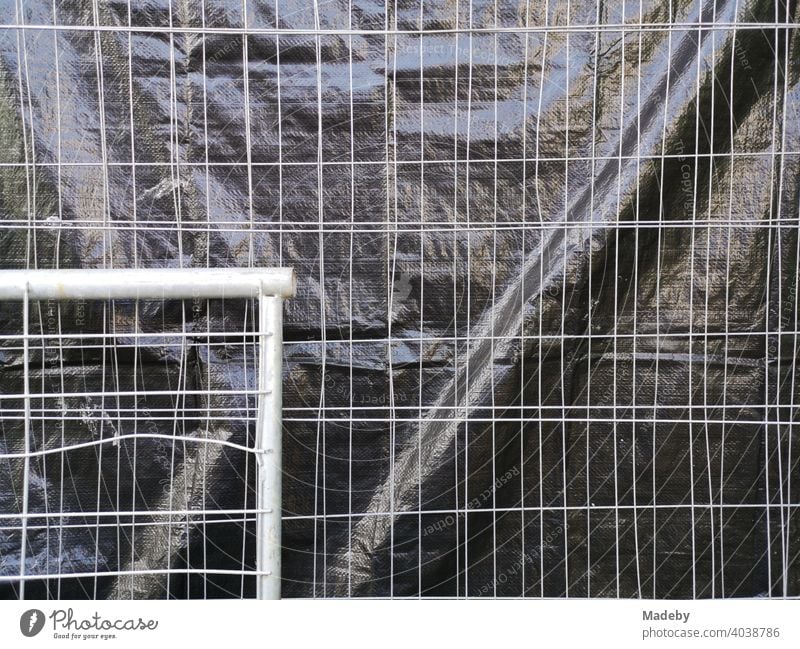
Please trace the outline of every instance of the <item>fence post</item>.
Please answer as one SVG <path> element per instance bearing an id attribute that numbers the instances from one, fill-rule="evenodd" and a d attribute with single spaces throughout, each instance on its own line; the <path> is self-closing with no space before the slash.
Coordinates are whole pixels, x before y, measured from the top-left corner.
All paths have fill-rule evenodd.
<path id="1" fill-rule="evenodd" d="M 258 466 L 257 476 L 257 599 L 280 599 L 281 589 L 282 439 L 282 379 L 281 372 L 282 350 L 282 301 L 280 297 L 262 294 L 259 299 L 260 354 L 258 424 L 256 435 L 257 462 Z"/>

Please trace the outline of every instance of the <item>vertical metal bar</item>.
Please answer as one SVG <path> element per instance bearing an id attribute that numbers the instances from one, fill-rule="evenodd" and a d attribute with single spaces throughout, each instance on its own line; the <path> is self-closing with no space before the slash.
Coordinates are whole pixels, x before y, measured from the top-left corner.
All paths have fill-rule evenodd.
<path id="1" fill-rule="evenodd" d="M 28 534 L 27 526 L 28 520 L 30 471 L 30 459 L 31 447 L 30 443 L 31 407 L 29 363 L 29 340 L 30 336 L 29 323 L 29 286 L 27 281 L 24 286 L 23 305 L 23 352 L 24 410 L 25 414 L 24 423 L 24 457 L 23 480 L 20 564 L 19 571 L 20 577 L 19 594 L 20 600 L 25 600 L 25 583 Z"/>
<path id="2" fill-rule="evenodd" d="M 257 592 L 257 599 L 279 599 L 281 584 L 281 553 L 282 423 L 282 379 L 281 372 L 282 350 L 282 298 L 262 294 L 259 298 L 259 399 L 256 436 L 257 488 Z"/>

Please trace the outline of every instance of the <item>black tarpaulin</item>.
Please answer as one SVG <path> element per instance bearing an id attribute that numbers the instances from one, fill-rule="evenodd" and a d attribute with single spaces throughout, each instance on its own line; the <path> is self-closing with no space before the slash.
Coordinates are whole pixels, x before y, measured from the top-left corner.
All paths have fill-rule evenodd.
<path id="1" fill-rule="evenodd" d="M 298 295 L 285 305 L 283 596 L 743 597 L 800 595 L 798 552 L 797 306 L 798 250 L 798 11 L 795 2 L 394 2 L 69 2 L 28 1 L 0 6 L 0 246 L 3 268 L 73 268 L 294 266 Z M 237 515 L 150 517 L 57 516 L 61 512 L 253 508 L 253 462 L 227 448 L 203 454 L 178 442 L 141 441 L 33 458 L 31 470 L 29 520 L 26 573 L 52 576 L 28 584 L 27 597 L 206 597 L 254 595 L 254 577 L 202 570 L 253 570 L 254 524 Z M 205 348 L 186 356 L 157 338 L 139 345 L 54 345 L 31 353 L 31 383 L 51 392 L 119 391 L 135 385 L 231 390 L 254 381 L 247 343 Z M 121 409 L 137 410 L 137 430 L 186 435 L 201 431 L 244 444 L 252 434 L 252 400 L 234 398 L 214 403 L 246 415 L 212 423 L 200 412 L 176 425 L 174 400 L 65 399 L 32 424 L 33 450 L 99 438 L 119 429 Z M 31 332 L 134 330 L 243 331 L 253 324 L 252 304 L 32 304 Z M 6 458 L 0 470 L 0 576 L 20 574 L 22 461 Z M 18 341 L 4 339 L 0 352 L 0 393 L 20 394 L 26 369 Z M 24 450 L 21 399 L 3 399 L 0 453 Z M 2 335 L 20 334 L 20 304 L 0 309 Z M 4 578 L 0 592 L 15 597 L 16 582 Z"/>

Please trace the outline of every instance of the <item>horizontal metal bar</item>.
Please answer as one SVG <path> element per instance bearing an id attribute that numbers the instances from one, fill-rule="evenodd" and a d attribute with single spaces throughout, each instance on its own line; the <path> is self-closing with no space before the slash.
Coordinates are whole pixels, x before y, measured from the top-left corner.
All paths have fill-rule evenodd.
<path id="1" fill-rule="evenodd" d="M 32 581 L 48 579 L 76 579 L 101 578 L 144 575 L 188 575 L 192 574 L 203 575 L 270 576 L 271 572 L 254 569 L 245 570 L 202 568 L 165 568 L 163 569 L 144 569 L 86 572 L 66 573 L 52 573 L 17 575 L 0 575 L 0 583 L 23 581 Z"/>
<path id="2" fill-rule="evenodd" d="M 415 507 L 390 511 L 357 511 L 320 514 L 308 514 L 290 513 L 281 517 L 283 521 L 338 520 L 387 517 L 465 515 L 498 513 L 503 514 L 535 512 L 553 513 L 616 510 L 644 511 L 661 510 L 705 510 L 800 509 L 800 502 L 781 503 L 749 502 L 655 503 L 649 502 L 633 504 L 595 504 L 559 505 L 555 504 L 539 505 L 517 505 L 502 507 L 469 507 L 420 509 Z M 13 522 L 25 518 L 32 520 L 74 519 L 78 518 L 93 519 L 124 518 L 133 519 L 119 524 L 125 526 L 148 523 L 141 518 L 153 518 L 186 517 L 191 520 L 172 521 L 174 524 L 199 526 L 213 521 L 201 520 L 202 516 L 222 515 L 227 516 L 239 515 L 244 516 L 271 512 L 254 508 L 248 509 L 208 510 L 130 511 L 46 512 L 22 514 L 0 514 L 0 529 L 6 530 L 15 526 Z M 75 527 L 96 528 L 99 523 L 95 521 L 90 523 L 74 524 Z M 240 522 L 241 518 L 213 519 L 218 522 L 233 523 Z M 62 523 L 48 523 L 49 529 L 57 531 L 62 527 Z M 5 520 L 13 521 L 6 525 Z"/>
<path id="3" fill-rule="evenodd" d="M 116 445 L 121 441 L 125 441 L 146 439 L 168 441 L 175 443 L 193 443 L 222 446 L 257 455 L 268 454 L 269 450 L 252 448 L 225 440 L 150 433 L 134 433 L 136 434 L 113 435 L 101 439 L 68 445 L 36 451 L 27 451 L 23 453 L 6 453 L 0 454 L 0 460 L 6 460 L 23 459 L 27 457 L 38 457 L 99 446 L 109 444 Z"/>
<path id="4" fill-rule="evenodd" d="M 787 328 L 783 329 L 765 330 L 759 328 L 749 331 L 707 331 L 614 333 L 562 334 L 558 333 L 490 335 L 423 335 L 365 338 L 336 338 L 323 341 L 318 339 L 284 340 L 283 345 L 302 346 L 320 345 L 335 346 L 346 346 L 351 344 L 396 345 L 473 342 L 482 340 L 511 341 L 525 340 L 556 343 L 568 340 L 594 340 L 599 341 L 656 339 L 660 341 L 674 339 L 680 342 L 692 339 L 740 337 L 753 338 L 768 336 L 789 336 L 800 335 L 800 330 Z M 133 346 L 134 342 L 120 342 L 119 339 L 154 339 L 157 345 L 159 339 L 176 338 L 171 344 L 163 343 L 159 346 L 179 346 L 182 339 L 196 339 L 194 345 L 223 344 L 204 342 L 208 339 L 219 338 L 242 338 L 246 340 L 227 343 L 233 346 L 252 345 L 254 337 L 262 334 L 259 328 L 239 331 L 227 331 L 202 329 L 181 331 L 168 330 L 152 332 L 132 331 L 120 327 L 117 331 L 95 332 L 29 333 L 27 338 L 32 341 L 54 341 L 62 343 L 90 339 L 111 340 L 116 347 Z M 21 340 L 25 337 L 21 334 L 0 334 L 0 342 Z M 5 346 L 4 351 L 22 350 L 21 346 Z M 38 345 L 30 349 L 44 349 L 52 350 L 53 346 Z M 763 361 L 763 357 L 754 360 Z"/>
<path id="5" fill-rule="evenodd" d="M 161 510 L 129 510 L 115 511 L 43 512 L 13 513 L 0 513 L 0 520 L 16 520 L 24 518 L 33 519 L 72 518 L 121 517 L 133 517 L 131 518 L 186 516 L 190 517 L 212 515 L 240 515 L 266 513 L 271 513 L 271 510 L 260 510 L 256 508 L 239 508 L 237 509 L 183 509 Z"/>
<path id="6" fill-rule="evenodd" d="M 670 510 L 781 509 L 800 509 L 800 503 L 704 503 L 679 503 L 603 504 L 561 505 L 492 507 L 469 507 L 453 509 L 415 509 L 388 511 L 360 511 L 320 514 L 294 515 L 283 516 L 282 521 L 335 520 L 386 517 L 415 516 L 460 516 L 478 514 L 504 514 L 533 512 L 550 513 L 601 511 L 607 510 L 613 512 L 627 510 L 637 511 Z M 82 527 L 95 527 L 88 524 Z M 51 525 L 50 530 L 57 526 Z"/>
<path id="7" fill-rule="evenodd" d="M 683 411 L 698 410 L 706 411 L 784 409 L 800 412 L 800 404 L 774 404 L 755 403 L 733 404 L 716 404 L 715 403 L 689 405 L 685 404 L 671 405 L 665 404 L 627 405 L 608 403 L 561 405 L 492 406 L 488 404 L 471 408 L 477 411 L 498 412 L 497 421 L 504 421 L 514 413 L 520 413 L 524 416 L 534 418 L 538 412 L 552 411 L 560 418 L 561 413 L 610 410 L 623 411 L 643 411 L 652 414 L 654 407 L 659 411 L 679 410 Z M 142 408 L 105 404 L 103 408 L 70 407 L 66 405 L 55 407 L 33 405 L 31 409 L 38 419 L 50 413 L 58 420 L 72 412 L 75 417 L 84 419 L 88 416 L 103 417 L 115 420 L 122 418 L 150 419 L 159 413 L 169 413 L 169 421 L 174 421 L 175 407 L 149 407 L 147 417 L 135 415 Z M 413 405 L 389 405 L 386 396 L 387 405 L 375 406 L 364 406 L 348 403 L 338 406 L 285 406 L 282 411 L 305 413 L 333 413 L 330 418 L 335 419 L 337 414 L 345 414 L 351 412 L 382 412 L 388 410 L 394 412 L 403 411 L 417 413 L 446 413 L 450 411 L 463 411 L 463 407 L 457 406 Z M 227 406 L 182 406 L 178 409 L 189 419 L 219 413 L 229 420 L 232 413 L 251 412 L 252 406 L 231 404 Z M 24 415 L 25 408 L 4 407 L 0 412 L 0 421 Z M 52 396 L 33 392 L 30 397 L 38 401 Z M 217 392 L 209 390 L 206 396 L 215 396 Z M 753 422 L 763 424 L 763 418 Z M 800 427 L 800 417 L 795 423 Z M 248 394 L 256 394 L 255 390 Z"/>
<path id="8" fill-rule="evenodd" d="M 759 21 L 699 21 L 667 22 L 661 21 L 626 23 L 619 22 L 599 24 L 578 22 L 567 24 L 489 26 L 447 27 L 436 29 L 426 29 L 410 27 L 405 29 L 376 27 L 355 29 L 263 27 L 246 26 L 238 27 L 233 26 L 215 27 L 202 26 L 93 24 L 11 23 L 0 23 L 0 30 L 84 32 L 141 33 L 151 36 L 155 34 L 196 34 L 242 36 L 327 36 L 337 38 L 349 36 L 363 37 L 422 36 L 426 37 L 459 34 L 512 34 L 567 33 L 591 34 L 605 32 L 633 33 L 651 31 L 662 31 L 670 33 L 692 31 L 757 30 L 761 32 L 768 30 L 795 29 L 800 26 L 799 22 Z"/>
<path id="9" fill-rule="evenodd" d="M 126 528 L 137 529 L 180 526 L 184 528 L 189 527 L 196 529 L 218 524 L 243 526 L 253 524 L 256 520 L 255 516 L 248 517 L 189 521 L 174 521 L 170 520 L 158 521 L 140 521 L 77 523 L 39 524 L 28 524 L 26 529 L 30 532 L 34 531 L 49 532 L 53 534 L 63 535 L 67 530 L 71 531 L 76 530 L 95 531 L 106 528 Z M 19 533 L 22 529 L 22 525 L 0 526 L 0 531 L 11 533 Z M 245 533 L 250 537 L 255 536 L 255 532 L 245 528 Z"/>
<path id="10" fill-rule="evenodd" d="M 202 390 L 144 390 L 122 391 L 71 392 L 38 393 L 31 391 L 20 393 L 0 394 L 0 401 L 7 400 L 21 399 L 86 398 L 151 397 L 158 396 L 233 396 L 260 395 L 265 393 L 257 389 L 225 390 L 210 389 Z"/>
<path id="11" fill-rule="evenodd" d="M 151 268 L 147 269 L 79 269 L 55 270 L 20 270 L 0 271 L 0 300 L 24 300 L 26 289 L 30 300 L 100 299 L 130 299 L 256 298 L 262 295 L 272 295 L 287 298 L 295 295 L 296 279 L 292 268 L 239 268 L 233 269 Z"/>

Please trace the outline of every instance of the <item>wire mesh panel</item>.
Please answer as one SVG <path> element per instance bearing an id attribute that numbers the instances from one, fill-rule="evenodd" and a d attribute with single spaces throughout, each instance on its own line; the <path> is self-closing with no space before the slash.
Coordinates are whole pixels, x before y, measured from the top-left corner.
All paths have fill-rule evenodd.
<path id="1" fill-rule="evenodd" d="M 800 171 L 798 5 L 780 0 L 640 0 L 512 2 L 504 0 L 344 0 L 77 2 L 19 0 L 0 5 L 0 264 L 16 269 L 175 265 L 190 268 L 292 265 L 299 275 L 298 298 L 287 305 L 284 374 L 283 594 L 297 597 L 800 597 L 798 530 L 798 215 Z M 187 381 L 209 375 L 222 391 L 251 371 L 252 353 L 240 348 L 191 356 Z M 66 357 L 64 377 L 115 392 L 117 337 L 110 337 L 104 359 Z M 181 333 L 190 305 L 127 314 L 128 327 L 154 316 Z M 243 497 L 243 483 L 219 471 L 207 492 L 230 508 Z M 95 541 L 64 529 L 62 556 L 95 558 Z M 20 381 L 21 350 L 4 352 L 0 385 Z M 245 312 L 223 313 L 211 321 L 225 335 L 246 330 Z M 96 475 L 82 481 L 72 464 L 64 472 L 65 488 L 97 495 Z M 238 572 L 208 593 L 188 587 L 189 595 L 242 594 Z M 161 469 L 183 476 L 195 460 L 181 448 Z M 85 404 L 98 428 L 114 399 Z M 57 335 L 76 330 L 63 311 L 46 330 Z M 11 486 L 0 490 L 5 512 L 20 512 Z M 136 545 L 159 557 L 163 543 L 138 535 Z M 234 533 L 224 553 L 241 558 L 241 538 Z M 185 549 L 195 562 L 204 543 L 192 536 Z M 0 544 L 3 555 L 16 551 L 19 531 Z M 91 326 L 111 327 L 113 306 Z M 164 596 L 159 581 L 136 595 Z M 1 312 L 5 332 L 17 316 Z"/>
<path id="2" fill-rule="evenodd" d="M 0 584 L 21 597 L 99 597 L 278 596 L 280 567 L 280 412 L 281 294 L 292 294 L 291 272 L 275 297 L 263 292 L 271 289 L 259 274 L 165 271 L 100 271 L 56 273 L 0 273 L 0 299 L 23 298 L 0 338 L 2 354 L 20 356 L 21 362 L 10 367 L 0 390 L 3 492 L 11 496 L 0 514 L 2 541 Z M 210 358 L 223 359 L 217 372 L 210 372 Z M 240 324 L 235 330 L 218 327 L 221 320 Z M 241 278 L 258 280 L 241 288 Z M 69 371 L 79 362 L 82 372 Z"/>

